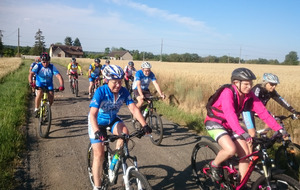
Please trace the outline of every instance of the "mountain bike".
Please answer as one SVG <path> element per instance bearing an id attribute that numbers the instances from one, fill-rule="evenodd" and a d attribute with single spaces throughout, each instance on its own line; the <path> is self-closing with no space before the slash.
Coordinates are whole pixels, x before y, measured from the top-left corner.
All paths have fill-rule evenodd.
<path id="1" fill-rule="evenodd" d="M 157 97 L 151 96 L 148 98 L 145 97 L 144 99 L 146 103 L 141 107 L 141 111 L 149 127 L 151 127 L 152 131 L 151 135 L 150 136 L 151 142 L 155 145 L 160 145 L 163 139 L 163 125 L 162 120 L 160 116 L 156 111 L 156 109 L 153 102 L 158 100 L 159 98 Z M 142 128 L 141 124 L 135 119 L 134 119 L 132 114 L 131 113 L 132 123 L 134 128 L 137 129 L 137 130 Z"/>
<path id="2" fill-rule="evenodd" d="M 42 87 L 43 96 L 41 100 L 40 105 L 38 116 L 38 121 L 39 121 L 38 125 L 38 129 L 40 137 L 45 138 L 47 138 L 48 137 L 51 125 L 52 116 L 50 103 L 48 97 L 48 95 L 49 91 L 47 87 Z M 54 92 L 58 92 L 59 91 L 58 89 L 54 89 Z"/>
<path id="3" fill-rule="evenodd" d="M 71 73 L 68 75 L 71 75 L 70 89 L 71 89 L 72 94 L 75 94 L 75 97 L 78 97 L 78 91 L 79 93 L 78 84 L 78 74 L 76 73 Z"/>
<path id="4" fill-rule="evenodd" d="M 94 93 L 97 89 L 99 87 L 102 85 L 102 80 L 104 79 L 100 76 L 98 76 L 94 81 L 93 85 L 91 90 L 93 91 L 91 92 L 93 97 Z"/>
<path id="5" fill-rule="evenodd" d="M 123 173 L 122 172 L 123 178 L 124 188 L 127 190 L 150 190 L 152 189 L 149 183 L 146 178 L 143 174 L 139 172 L 137 164 L 137 160 L 136 156 L 130 156 L 129 152 L 128 143 L 129 139 L 134 144 L 132 140 L 133 137 L 139 137 L 143 136 L 142 131 L 136 131 L 129 135 L 125 134 L 119 135 L 108 135 L 107 141 L 104 141 L 105 151 L 105 155 L 103 165 L 102 184 L 102 188 L 106 190 L 111 186 L 117 184 L 118 172 L 121 166 Z M 91 183 L 92 187 L 94 187 L 94 181 L 92 172 L 93 156 L 93 152 L 92 148 L 91 143 L 89 143 L 87 155 L 87 160 L 89 179 Z M 122 148 L 114 151 L 110 148 L 109 144 L 118 139 L 122 139 L 124 144 Z M 110 169 L 110 164 L 111 166 L 113 156 L 118 150 L 119 161 L 115 165 L 113 170 Z M 133 166 L 128 166 L 127 161 L 128 159 L 132 164 L 133 162 Z M 133 145 L 132 150 L 134 146 Z"/>
<path id="6" fill-rule="evenodd" d="M 254 151 L 250 154 L 240 158 L 238 158 L 235 156 L 222 163 L 222 180 L 215 182 L 212 177 L 209 166 L 210 162 L 215 158 L 219 150 L 217 143 L 209 137 L 205 140 L 202 140 L 196 144 L 193 150 L 191 158 L 191 163 L 193 174 L 198 185 L 201 190 L 208 189 L 227 189 L 232 190 L 234 189 L 239 190 L 247 187 L 247 183 L 249 179 L 257 164 L 261 164 L 264 172 L 257 180 L 252 183 L 251 189 L 255 190 L 260 189 L 268 190 L 275 189 L 296 189 L 300 190 L 300 184 L 293 178 L 281 173 L 281 171 L 273 167 L 274 163 L 268 154 L 267 149 L 271 148 L 277 140 L 282 140 L 282 134 L 277 133 L 269 139 L 265 134 L 261 137 L 256 138 L 255 136 L 253 139 L 253 147 L 255 147 Z M 248 168 L 246 174 L 243 179 L 240 179 L 239 173 L 236 167 L 240 161 L 245 159 L 250 159 L 250 163 Z"/>

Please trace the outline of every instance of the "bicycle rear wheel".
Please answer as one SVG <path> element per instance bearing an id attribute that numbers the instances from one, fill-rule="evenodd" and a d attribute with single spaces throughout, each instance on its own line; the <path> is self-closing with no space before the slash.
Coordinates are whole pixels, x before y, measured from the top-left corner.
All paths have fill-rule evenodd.
<path id="1" fill-rule="evenodd" d="M 78 90 L 79 92 L 78 87 L 78 80 L 75 80 L 74 85 L 75 89 L 74 87 L 75 95 L 75 97 L 78 97 Z"/>
<path id="2" fill-rule="evenodd" d="M 161 144 L 163 137 L 163 126 L 161 118 L 154 110 L 150 115 L 150 112 L 146 119 L 147 124 L 152 128 L 151 139 L 152 143 L 157 146 Z"/>
<path id="3" fill-rule="evenodd" d="M 201 190 L 206 190 L 220 189 L 220 185 L 214 182 L 208 175 L 203 172 L 203 168 L 209 168 L 209 163 L 213 160 L 214 160 L 216 156 L 219 151 L 219 149 L 213 142 L 205 141 L 199 141 L 195 146 L 192 152 L 191 161 L 192 170 L 197 184 Z"/>
<path id="4" fill-rule="evenodd" d="M 145 176 L 138 171 L 134 170 L 130 170 L 129 175 L 129 181 L 130 189 L 135 190 L 152 190 L 151 186 L 150 185 Z"/>
<path id="5" fill-rule="evenodd" d="M 285 149 L 284 146 L 280 146 L 277 150 L 275 156 L 275 164 L 277 168 L 285 170 L 285 174 L 292 177 L 298 181 L 299 181 L 300 163 L 300 147 L 298 144 L 290 143 L 289 144 L 285 151 Z"/>
<path id="6" fill-rule="evenodd" d="M 284 174 L 280 174 L 274 175 L 272 174 L 270 181 L 270 184 L 272 189 L 285 190 L 300 190 L 300 186 L 299 182 L 292 178 Z M 270 189 L 267 185 L 267 181 L 265 177 L 266 176 L 262 176 L 255 181 L 252 186 L 252 190 L 266 190 Z"/>
<path id="7" fill-rule="evenodd" d="M 44 104 L 44 105 L 40 107 L 39 124 L 38 129 L 39 127 L 39 133 L 42 138 L 46 138 L 48 137 L 51 125 L 52 116 L 51 112 L 51 108 L 49 104 Z"/>

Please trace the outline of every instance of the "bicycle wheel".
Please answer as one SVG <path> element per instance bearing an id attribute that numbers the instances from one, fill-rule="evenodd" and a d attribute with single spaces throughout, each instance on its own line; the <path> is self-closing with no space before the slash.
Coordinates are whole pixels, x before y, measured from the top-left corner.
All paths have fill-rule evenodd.
<path id="1" fill-rule="evenodd" d="M 207 175 L 203 172 L 203 168 L 209 168 L 209 164 L 216 156 L 219 151 L 219 149 L 213 142 L 205 141 L 199 141 L 195 146 L 192 152 L 191 161 L 192 170 L 197 184 L 201 190 L 206 190 L 220 189 L 220 185 L 216 183 Z"/>
<path id="2" fill-rule="evenodd" d="M 73 83 L 74 82 L 73 79 L 71 79 L 70 86 L 71 93 L 74 94 L 74 90 Z"/>
<path id="3" fill-rule="evenodd" d="M 277 150 L 275 154 L 275 164 L 277 168 L 285 170 L 285 174 L 294 178 L 299 181 L 300 163 L 300 146 L 297 144 L 291 143 L 290 142 L 288 146 L 285 150 L 284 146 L 280 146 Z"/>
<path id="4" fill-rule="evenodd" d="M 152 143 L 157 146 L 161 144 L 163 137 L 163 126 L 161 118 L 154 110 L 150 115 L 150 112 L 146 119 L 147 124 L 152 128 L 151 139 Z"/>
<path id="5" fill-rule="evenodd" d="M 52 117 L 51 112 L 51 108 L 49 104 L 44 104 L 44 105 L 40 107 L 39 125 L 39 133 L 42 138 L 46 138 L 48 137 L 51 125 L 51 121 Z"/>
<path id="6" fill-rule="evenodd" d="M 300 190 L 300 186 L 299 182 L 292 178 L 284 174 L 281 174 L 273 175 L 273 173 L 270 179 L 270 180 L 271 189 L 286 190 Z M 266 176 L 260 176 L 252 185 L 252 190 L 258 190 L 256 189 L 262 190 L 266 190 L 270 189 L 270 187 L 267 186 L 267 181 L 265 177 Z"/>
<path id="7" fill-rule="evenodd" d="M 130 170 L 129 175 L 129 181 L 130 189 L 133 190 L 152 190 L 151 186 L 150 185 L 145 176 L 138 171 L 134 170 Z"/>
<path id="8" fill-rule="evenodd" d="M 77 79 L 74 83 L 74 87 L 76 87 L 74 89 L 75 93 L 75 97 L 78 97 L 78 90 L 79 92 L 78 87 L 78 81 Z"/>

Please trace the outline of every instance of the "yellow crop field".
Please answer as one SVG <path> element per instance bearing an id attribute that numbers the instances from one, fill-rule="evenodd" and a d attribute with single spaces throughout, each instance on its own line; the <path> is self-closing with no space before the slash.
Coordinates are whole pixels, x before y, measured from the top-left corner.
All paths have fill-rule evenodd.
<path id="1" fill-rule="evenodd" d="M 19 68 L 21 64 L 21 58 L 0 58 L 0 79 L 7 75 L 8 74 Z"/>

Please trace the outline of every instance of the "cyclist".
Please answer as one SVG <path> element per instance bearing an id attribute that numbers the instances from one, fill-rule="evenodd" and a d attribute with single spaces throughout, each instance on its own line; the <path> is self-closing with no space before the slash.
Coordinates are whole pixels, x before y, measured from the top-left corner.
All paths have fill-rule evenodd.
<path id="1" fill-rule="evenodd" d="M 116 135 L 120 135 L 124 133 L 128 134 L 129 133 L 127 128 L 121 119 L 117 115 L 123 103 L 127 103 L 126 104 L 131 112 L 138 120 L 142 124 L 144 133 L 147 134 L 152 132 L 152 130 L 146 123 L 139 109 L 135 105 L 129 93 L 125 87 L 122 87 L 122 82 L 124 75 L 124 73 L 121 67 L 114 65 L 109 65 L 104 68 L 103 73 L 104 77 L 108 80 L 108 84 L 100 87 L 96 90 L 95 94 L 92 99 L 90 105 L 90 111 L 88 115 L 88 131 L 93 150 L 93 163 L 92 170 L 94 179 L 95 189 L 101 189 L 101 182 L 102 168 L 104 157 L 104 146 L 102 142 L 106 139 L 107 135 L 105 126 L 111 126 L 111 132 Z M 117 149 L 122 146 L 122 140 L 118 140 L 116 144 Z"/>
<path id="2" fill-rule="evenodd" d="M 136 70 L 134 66 L 134 62 L 130 61 L 129 60 L 128 65 L 126 65 L 124 69 L 125 75 L 124 79 L 125 83 L 125 85 L 128 91 L 131 90 L 128 88 L 130 88 L 129 84 L 129 80 L 133 81 L 134 78 L 133 73 L 133 72 L 137 71 Z"/>
<path id="3" fill-rule="evenodd" d="M 72 58 L 70 63 L 68 64 L 67 71 L 67 75 L 69 75 L 69 81 L 71 84 L 71 79 L 72 75 L 75 75 L 77 79 L 78 75 L 77 71 L 79 68 L 81 76 L 83 74 L 80 64 L 76 62 L 76 58 Z"/>
<path id="4" fill-rule="evenodd" d="M 94 83 L 96 79 L 96 78 L 100 77 L 101 73 L 100 68 L 101 70 L 101 66 L 100 62 L 101 62 L 99 58 L 95 58 L 97 59 L 94 59 L 94 63 L 90 64 L 88 74 L 90 84 L 89 87 L 89 97 L 91 100 L 92 96 L 92 90 Z"/>
<path id="5" fill-rule="evenodd" d="M 270 114 L 262 103 L 254 94 L 251 90 L 253 83 L 251 82 L 257 78 L 250 69 L 244 68 L 237 68 L 232 73 L 231 80 L 231 84 L 229 88 L 224 88 L 215 102 L 211 105 L 210 112 L 209 111 L 205 119 L 205 125 L 209 134 L 221 147 L 221 149 L 214 160 L 210 164 L 211 173 L 214 180 L 217 181 L 221 180 L 222 174 L 219 165 L 237 153 L 240 158 L 250 153 L 249 147 L 252 143 L 252 138 L 240 125 L 238 119 L 246 104 L 251 104 L 252 111 L 257 113 L 259 117 L 275 131 L 281 130 L 281 134 L 287 135 L 286 131 L 282 128 Z M 249 161 L 245 159 L 239 163 L 239 169 L 241 176 L 241 180 L 242 180 L 247 170 L 249 163 Z"/>
<path id="6" fill-rule="evenodd" d="M 154 74 L 151 70 L 151 64 L 147 62 L 143 62 L 141 66 L 142 69 L 136 72 L 133 84 L 134 94 L 134 95 L 138 101 L 136 105 L 139 109 L 141 107 L 144 101 L 144 97 L 149 97 L 152 95 L 151 94 L 148 87 L 151 81 L 159 94 L 164 100 L 165 96 L 161 90 L 158 83 L 157 84 L 156 78 Z"/>
<path id="7" fill-rule="evenodd" d="M 101 72 L 103 76 L 103 71 L 106 66 L 109 65 L 110 65 L 110 60 L 107 59 L 105 62 L 105 63 L 101 68 Z M 103 85 L 104 85 L 108 83 L 108 81 L 104 76 L 103 81 Z"/>
<path id="8" fill-rule="evenodd" d="M 48 95 L 49 99 L 50 105 L 52 105 L 54 99 L 53 76 L 54 74 L 58 79 L 60 84 L 59 91 L 63 91 L 64 89 L 64 82 L 63 78 L 59 72 L 54 65 L 50 63 L 50 57 L 48 53 L 44 52 L 45 53 L 42 53 L 40 57 L 41 63 L 36 64 L 33 68 L 29 74 L 28 79 L 30 84 L 32 88 L 37 88 L 37 95 L 35 99 L 35 108 L 34 113 L 37 118 L 38 114 L 40 103 L 43 93 L 41 87 L 46 87 L 49 91 Z M 36 75 L 36 85 L 35 82 L 34 84 L 32 79 L 33 75 Z"/>
<path id="9" fill-rule="evenodd" d="M 33 67 L 40 62 L 40 57 L 36 57 L 35 60 L 31 65 L 29 70 L 29 74 L 31 72 Z M 33 75 L 32 81 L 35 85 L 36 81 L 36 77 L 37 76 Z M 32 89 L 32 93 L 34 97 L 35 95 L 35 88 L 31 88 Z"/>
<path id="10" fill-rule="evenodd" d="M 287 110 L 295 114 L 300 115 L 300 113 L 295 110 L 292 106 L 288 104 L 286 100 L 285 100 L 279 95 L 275 89 L 276 87 L 280 82 L 279 83 L 279 78 L 275 75 L 271 73 L 264 73 L 263 75 L 263 79 L 262 83 L 255 85 L 252 89 L 252 90 L 256 96 L 260 99 L 265 106 L 271 98 L 274 100 Z M 243 117 L 249 134 L 253 137 L 255 136 L 256 127 L 255 126 L 254 113 L 250 111 L 247 111 L 243 112 Z"/>

